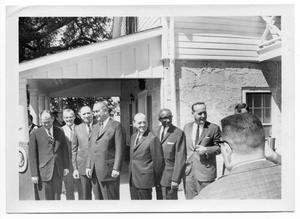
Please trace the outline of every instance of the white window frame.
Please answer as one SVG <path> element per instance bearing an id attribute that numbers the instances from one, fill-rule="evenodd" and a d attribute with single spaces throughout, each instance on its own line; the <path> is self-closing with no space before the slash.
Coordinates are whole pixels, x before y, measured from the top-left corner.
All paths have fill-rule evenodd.
<path id="1" fill-rule="evenodd" d="M 272 116 L 273 112 L 272 114 L 273 109 L 274 105 L 273 107 L 272 92 L 271 93 L 270 89 L 254 88 L 248 88 L 246 89 L 242 89 L 242 102 L 245 103 L 246 103 L 246 94 L 249 93 L 267 93 L 271 94 L 271 122 L 269 123 L 263 123 L 263 122 L 262 120 L 262 125 L 265 126 L 273 126 L 272 122 L 273 114 Z"/>

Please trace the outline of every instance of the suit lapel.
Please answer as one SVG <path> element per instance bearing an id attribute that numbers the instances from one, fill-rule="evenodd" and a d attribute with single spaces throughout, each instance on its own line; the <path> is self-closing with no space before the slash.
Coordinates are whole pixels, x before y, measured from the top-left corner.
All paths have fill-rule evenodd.
<path id="1" fill-rule="evenodd" d="M 161 142 L 161 143 L 165 142 L 165 141 L 174 130 L 176 128 L 174 126 L 170 126 L 165 135 L 164 136 L 164 137 Z"/>
<path id="2" fill-rule="evenodd" d="M 110 125 L 112 121 L 112 119 L 110 118 L 107 123 L 105 127 L 103 127 L 105 128 L 100 131 L 99 128 L 100 130 L 100 124 L 98 123 L 97 125 L 98 129 L 100 132 L 97 138 L 98 139 L 102 137 L 105 132 L 106 132 Z"/>
<path id="3" fill-rule="evenodd" d="M 193 140 L 193 133 L 192 135 L 193 131 L 193 122 L 192 122 L 188 125 L 187 129 L 188 133 L 189 136 L 185 136 L 190 139 L 190 142 L 189 146 L 192 151 L 194 151 L 195 146 Z"/>
<path id="4" fill-rule="evenodd" d="M 197 144 L 201 144 L 200 143 L 204 137 L 205 137 L 207 132 L 208 132 L 208 126 L 207 122 L 206 122 L 203 127 L 202 133 L 201 134 L 199 138 L 199 142 L 198 140 Z"/>
<path id="5" fill-rule="evenodd" d="M 56 152 L 57 151 L 59 144 L 56 143 L 56 140 L 58 137 L 57 129 L 53 126 L 53 132 L 54 144 L 53 142 L 54 152 Z"/>
<path id="6" fill-rule="evenodd" d="M 133 151 L 136 151 L 144 141 L 145 141 L 148 134 L 148 131 L 146 131 L 143 135 L 138 143 L 138 144 L 134 145 L 134 147 Z M 136 138 L 134 140 L 134 144 L 135 144 Z"/>

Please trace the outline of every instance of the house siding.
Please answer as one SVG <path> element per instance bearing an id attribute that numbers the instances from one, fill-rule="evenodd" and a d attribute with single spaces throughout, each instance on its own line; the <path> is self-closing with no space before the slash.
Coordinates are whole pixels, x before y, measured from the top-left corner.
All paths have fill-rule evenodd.
<path id="1" fill-rule="evenodd" d="M 190 59 L 223 60 L 257 61 L 258 59 L 257 51 L 260 38 L 265 29 L 265 23 L 259 16 L 255 17 L 250 17 L 175 17 L 175 57 L 178 59 Z"/>

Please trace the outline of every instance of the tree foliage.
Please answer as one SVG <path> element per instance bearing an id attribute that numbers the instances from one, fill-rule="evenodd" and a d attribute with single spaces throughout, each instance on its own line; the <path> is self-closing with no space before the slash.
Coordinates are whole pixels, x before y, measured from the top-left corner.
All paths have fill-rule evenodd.
<path id="1" fill-rule="evenodd" d="M 72 109 L 76 112 L 78 112 L 81 107 L 86 105 L 91 107 L 92 108 L 94 103 L 97 101 L 106 101 L 110 110 L 110 115 L 113 116 L 118 116 L 120 115 L 120 111 L 119 104 L 120 106 L 120 101 L 112 98 L 110 97 L 84 97 L 80 98 L 76 97 L 58 97 L 60 98 L 55 97 L 50 99 L 50 107 L 52 112 L 59 111 L 63 109 L 68 108 Z"/>
<path id="2" fill-rule="evenodd" d="M 36 58 L 55 53 L 63 50 L 67 50 L 97 42 L 106 40 L 111 38 L 112 34 L 112 18 L 108 17 L 19 17 L 19 62 Z"/>

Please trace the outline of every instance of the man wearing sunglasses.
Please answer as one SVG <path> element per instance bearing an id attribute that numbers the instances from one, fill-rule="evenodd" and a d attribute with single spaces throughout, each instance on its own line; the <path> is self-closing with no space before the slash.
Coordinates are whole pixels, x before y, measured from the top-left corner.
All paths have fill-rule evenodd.
<path id="1" fill-rule="evenodd" d="M 220 153 L 219 147 L 216 143 L 216 141 L 220 140 L 220 128 L 215 124 L 208 122 L 207 119 L 206 105 L 202 102 L 197 102 L 192 105 L 192 113 L 194 118 L 194 122 L 186 124 L 184 128 L 184 132 L 186 137 L 186 141 L 187 157 L 184 184 L 185 193 L 186 199 L 192 199 L 206 186 L 215 180 L 216 176 L 216 155 Z"/>
<path id="2" fill-rule="evenodd" d="M 228 173 L 209 185 L 201 191 L 197 199 L 281 199 L 281 166 L 266 159 L 264 154 L 265 136 L 263 127 L 261 122 L 255 115 L 248 113 L 242 113 L 229 116 L 221 120 L 223 141 L 219 142 L 226 167 L 229 171 Z"/>
<path id="3" fill-rule="evenodd" d="M 186 158 L 186 154 L 185 137 L 183 131 L 178 128 L 172 124 L 172 119 L 173 117 L 171 111 L 168 109 L 162 109 L 159 113 L 159 120 L 161 123 L 161 125 L 153 129 L 154 134 L 158 137 L 161 143 L 163 151 L 164 156 L 165 166 L 162 176 L 161 183 L 160 181 L 161 187 L 156 188 L 157 195 L 157 199 L 173 199 L 178 200 L 178 187 L 180 183 L 183 176 Z"/>

